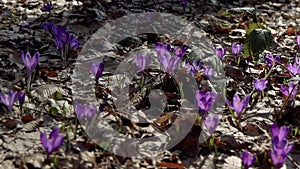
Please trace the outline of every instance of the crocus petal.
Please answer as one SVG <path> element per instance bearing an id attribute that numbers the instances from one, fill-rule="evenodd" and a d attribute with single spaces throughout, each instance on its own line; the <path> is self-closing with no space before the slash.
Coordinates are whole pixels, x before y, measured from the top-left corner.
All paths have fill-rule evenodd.
<path id="1" fill-rule="evenodd" d="M 209 115 L 205 118 L 204 123 L 210 135 L 212 135 L 217 127 L 219 122 L 219 116 L 217 115 Z"/>
<path id="2" fill-rule="evenodd" d="M 40 135 L 41 144 L 42 144 L 44 148 L 47 146 L 47 136 L 46 132 L 41 132 Z"/>
<path id="3" fill-rule="evenodd" d="M 65 136 L 62 134 L 58 134 L 53 143 L 53 151 L 57 151 L 62 144 L 64 140 Z"/>
<path id="4" fill-rule="evenodd" d="M 242 109 L 243 106 L 241 101 L 240 98 L 236 92 L 233 98 L 233 104 L 234 110 L 238 113 L 239 113 L 243 110 Z"/>
<path id="5" fill-rule="evenodd" d="M 255 160 L 255 155 L 250 153 L 246 150 L 246 152 L 245 150 L 242 154 L 242 164 L 246 167 L 244 168 L 248 168 L 254 164 Z"/>
<path id="6" fill-rule="evenodd" d="M 58 128 L 53 128 L 50 134 L 49 135 L 49 139 L 54 138 L 56 138 L 58 136 L 59 130 Z"/>

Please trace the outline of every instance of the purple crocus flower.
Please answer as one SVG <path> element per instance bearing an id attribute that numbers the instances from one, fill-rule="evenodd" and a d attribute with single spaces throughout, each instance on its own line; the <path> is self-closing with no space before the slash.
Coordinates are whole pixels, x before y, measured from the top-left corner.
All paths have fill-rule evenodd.
<path id="1" fill-rule="evenodd" d="M 151 60 L 151 57 L 146 55 L 140 54 L 138 55 L 136 55 L 134 60 L 136 64 L 136 65 L 140 70 L 141 71 L 142 71 L 147 67 Z"/>
<path id="2" fill-rule="evenodd" d="M 25 92 L 18 92 L 18 100 L 21 107 L 24 103 L 25 101 Z"/>
<path id="3" fill-rule="evenodd" d="M 289 71 L 290 72 L 292 76 L 296 75 L 300 73 L 300 62 L 298 57 L 296 55 L 295 57 L 295 63 L 293 64 L 287 64 L 287 66 L 286 66 Z"/>
<path id="4" fill-rule="evenodd" d="M 45 3 L 43 7 L 41 7 L 42 12 L 43 11 L 47 11 L 50 12 L 52 9 L 52 2 L 51 1 L 46 3 Z"/>
<path id="5" fill-rule="evenodd" d="M 262 91 L 266 89 L 268 82 L 268 81 L 263 78 L 259 79 L 255 79 L 254 84 L 255 88 L 259 91 L 261 92 Z"/>
<path id="6" fill-rule="evenodd" d="M 6 105 L 10 113 L 11 111 L 12 113 L 12 108 L 14 103 L 16 100 L 16 98 L 17 92 L 14 92 L 10 90 L 7 95 L 5 95 L 2 93 L 0 93 L 0 97 L 3 104 Z"/>
<path id="7" fill-rule="evenodd" d="M 274 56 L 271 54 L 267 54 L 265 57 L 265 61 L 268 67 L 272 67 L 272 65 L 280 61 L 280 56 L 276 55 Z"/>
<path id="8" fill-rule="evenodd" d="M 97 109 L 97 107 L 93 105 L 84 104 L 80 104 L 75 102 L 74 107 L 76 114 L 79 119 L 82 119 L 84 117 L 90 118 L 89 119 L 94 117 L 96 113 Z"/>
<path id="9" fill-rule="evenodd" d="M 196 72 L 201 70 L 203 68 L 202 64 L 203 66 L 203 62 L 202 61 L 198 61 L 194 60 L 192 64 L 192 66 L 189 61 L 186 61 L 186 63 L 187 71 L 189 71 L 194 77 L 196 73 Z"/>
<path id="10" fill-rule="evenodd" d="M 65 49 L 65 47 L 69 42 L 70 34 L 67 32 L 61 32 L 60 35 L 59 33 L 57 37 L 56 35 L 55 42 L 56 45 L 61 51 Z"/>
<path id="11" fill-rule="evenodd" d="M 278 169 L 282 167 L 287 157 L 287 156 L 284 152 L 283 150 L 276 151 L 272 150 L 271 149 L 270 154 L 272 161 L 274 167 Z"/>
<path id="12" fill-rule="evenodd" d="M 90 66 L 90 70 L 93 75 L 94 75 L 95 79 L 95 81 L 98 81 L 103 72 L 104 68 L 104 63 L 102 61 L 95 63 L 91 63 Z"/>
<path id="13" fill-rule="evenodd" d="M 210 78 L 215 76 L 216 72 L 214 68 L 210 67 L 208 67 L 204 66 L 204 75 L 205 75 L 207 79 L 211 79 Z"/>
<path id="14" fill-rule="evenodd" d="M 242 163 L 245 168 L 246 169 L 247 169 L 253 165 L 255 161 L 255 154 L 249 153 L 246 149 L 242 154 Z"/>
<path id="15" fill-rule="evenodd" d="M 241 52 L 243 48 L 244 47 L 240 44 L 232 44 L 232 53 L 237 57 Z"/>
<path id="16" fill-rule="evenodd" d="M 181 58 L 176 56 L 172 57 L 169 50 L 170 47 L 168 45 L 160 44 L 162 43 L 157 43 L 155 46 L 156 51 L 158 56 L 158 59 L 160 63 L 163 67 L 165 71 L 165 72 L 169 73 L 174 70 L 178 66 L 180 59 Z"/>
<path id="17" fill-rule="evenodd" d="M 81 44 L 80 42 L 75 36 L 71 35 L 69 37 L 69 41 L 70 49 L 74 49 L 78 48 Z"/>
<path id="18" fill-rule="evenodd" d="M 218 47 L 220 48 L 215 48 L 215 53 L 219 59 L 221 62 L 223 57 L 226 53 L 226 48 Z"/>
<path id="19" fill-rule="evenodd" d="M 282 140 L 280 140 L 279 136 L 276 136 L 272 138 L 272 147 L 274 151 L 282 151 L 280 150 L 284 151 L 285 154 L 289 154 L 292 150 L 294 146 L 293 142 L 292 144 L 289 144 L 288 140 L 285 138 Z"/>
<path id="20" fill-rule="evenodd" d="M 281 141 L 285 138 L 287 137 L 290 132 L 290 128 L 286 126 L 282 126 L 279 128 L 277 124 L 273 124 L 271 127 L 271 134 L 273 138 L 277 136 L 279 139 L 279 141 Z"/>
<path id="21" fill-rule="evenodd" d="M 174 52 L 177 57 L 182 58 L 186 52 L 187 48 L 185 47 L 175 47 Z"/>
<path id="22" fill-rule="evenodd" d="M 54 26 L 53 21 L 48 21 L 50 22 L 46 22 L 43 24 L 43 28 L 48 31 L 51 32 L 52 32 L 54 28 L 52 27 Z"/>
<path id="23" fill-rule="evenodd" d="M 182 5 L 186 7 L 188 6 L 188 0 L 182 0 Z"/>
<path id="24" fill-rule="evenodd" d="M 273 124 L 271 127 L 272 143 L 272 148 L 270 152 L 270 156 L 271 156 L 274 167 L 279 168 L 281 168 L 283 165 L 287 157 L 287 156 L 292 150 L 294 146 L 294 143 L 289 144 L 289 143 L 286 137 L 287 137 L 290 132 L 290 128 L 286 126 L 282 126 L 279 128 L 277 124 Z"/>
<path id="25" fill-rule="evenodd" d="M 281 90 L 283 94 L 287 97 L 290 95 L 290 99 L 293 100 L 298 92 L 299 86 L 299 85 L 295 87 L 295 84 L 292 82 L 290 82 L 288 87 L 282 84 L 281 86 Z"/>
<path id="26" fill-rule="evenodd" d="M 210 135 L 212 135 L 217 127 L 219 123 L 219 119 L 220 120 L 218 115 L 214 114 L 216 115 L 209 115 L 205 117 L 204 122 L 205 125 Z"/>
<path id="27" fill-rule="evenodd" d="M 246 107 L 248 104 L 250 100 L 250 96 L 248 93 L 246 96 L 242 101 L 236 92 L 233 98 L 233 103 L 232 105 L 228 99 L 226 99 L 226 101 L 227 105 L 236 112 L 236 113 L 238 117 L 238 119 L 240 119 L 241 113 Z"/>
<path id="28" fill-rule="evenodd" d="M 49 138 L 47 138 L 47 136 L 46 132 L 41 132 L 40 134 L 40 138 L 42 146 L 43 146 L 49 156 L 52 152 L 53 152 L 58 150 L 62 144 L 64 140 L 65 137 L 64 134 L 60 134 L 58 128 L 54 128 L 49 135 Z"/>
<path id="29" fill-rule="evenodd" d="M 29 77 L 30 76 L 36 67 L 39 62 L 40 53 L 38 52 L 35 53 L 33 57 L 32 58 L 29 52 L 25 53 L 27 54 L 25 56 L 23 50 L 21 53 L 21 58 L 24 64 L 27 69 L 27 73 Z"/>
<path id="30" fill-rule="evenodd" d="M 216 99 L 216 96 L 211 92 L 207 92 L 203 90 L 197 90 L 196 93 L 195 101 L 196 103 L 197 104 L 202 116 L 203 116 L 210 110 Z"/>

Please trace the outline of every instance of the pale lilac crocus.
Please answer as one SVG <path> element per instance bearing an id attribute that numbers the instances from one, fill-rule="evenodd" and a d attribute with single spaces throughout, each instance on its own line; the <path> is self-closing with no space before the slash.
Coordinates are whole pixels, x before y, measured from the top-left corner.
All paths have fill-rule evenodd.
<path id="1" fill-rule="evenodd" d="M 104 63 L 101 61 L 96 63 L 91 63 L 90 66 L 90 72 L 94 75 L 95 79 L 95 81 L 98 81 L 103 72 L 104 68 Z"/>
<path id="2" fill-rule="evenodd" d="M 263 78 L 259 79 L 255 79 L 254 84 L 255 88 L 259 91 L 261 92 L 262 91 L 266 89 L 268 82 L 268 81 Z"/>
<path id="3" fill-rule="evenodd" d="M 209 115 L 205 117 L 204 122 L 205 125 L 210 135 L 212 135 L 216 129 L 218 125 L 220 120 L 218 115 L 214 114 L 216 115 Z"/>
<path id="4" fill-rule="evenodd" d="M 218 47 L 219 48 L 215 48 L 215 53 L 219 59 L 221 61 L 222 61 L 223 57 L 226 53 L 226 48 Z"/>
<path id="5" fill-rule="evenodd" d="M 247 169 L 253 165 L 255 161 L 255 154 L 253 154 L 249 152 L 246 150 L 244 152 L 243 150 L 242 157 L 242 163 L 245 168 L 246 169 Z"/>
<path id="6" fill-rule="evenodd" d="M 293 64 L 287 64 L 286 68 L 288 69 L 292 76 L 296 75 L 300 73 L 300 62 L 298 57 L 296 55 L 295 57 L 295 63 Z"/>
<path id="7" fill-rule="evenodd" d="M 151 57 L 143 54 L 139 54 L 135 56 L 134 60 L 136 65 L 139 69 L 141 71 L 143 71 L 149 64 L 151 60 Z"/>
<path id="8" fill-rule="evenodd" d="M 238 119 L 240 119 L 241 114 L 244 109 L 245 109 L 248 104 L 250 100 L 250 96 L 248 93 L 242 101 L 237 93 L 236 92 L 233 98 L 233 103 L 231 103 L 227 98 L 226 101 L 227 105 L 233 110 L 236 112 Z"/>
<path id="9" fill-rule="evenodd" d="M 170 47 L 168 45 L 160 44 L 162 43 L 157 43 L 155 46 L 156 51 L 157 53 L 158 59 L 160 63 L 163 67 L 165 71 L 165 72 L 169 73 L 175 69 L 176 67 L 177 69 L 180 59 L 180 57 L 176 56 L 171 56 L 171 54 L 169 50 Z"/>
<path id="10" fill-rule="evenodd" d="M 17 93 L 18 92 L 12 92 L 14 91 L 10 90 L 7 95 L 6 95 L 2 93 L 0 93 L 0 97 L 3 104 L 6 105 L 10 113 L 11 111 L 12 113 L 12 109 L 14 102 L 15 104 Z"/>
<path id="11" fill-rule="evenodd" d="M 280 61 L 280 56 L 276 55 L 274 56 L 271 54 L 266 54 L 265 59 L 265 61 L 268 67 L 271 67 L 276 63 Z"/>
<path id="12" fill-rule="evenodd" d="M 241 52 L 243 48 L 243 45 L 241 44 L 232 44 L 232 53 L 237 57 Z"/>
<path id="13" fill-rule="evenodd" d="M 27 70 L 27 73 L 30 78 L 31 76 L 31 75 L 39 62 L 40 53 L 38 52 L 35 53 L 33 57 L 32 58 L 30 54 L 28 51 L 25 55 L 23 51 L 22 50 L 21 54 L 21 58 Z"/>
<path id="14" fill-rule="evenodd" d="M 41 132 L 40 134 L 40 138 L 42 146 L 43 146 L 49 156 L 52 152 L 53 152 L 58 150 L 61 146 L 63 143 L 65 137 L 64 134 L 60 134 L 58 128 L 54 128 L 49 135 L 48 139 L 47 136 L 46 132 Z"/>
<path id="15" fill-rule="evenodd" d="M 97 111 L 97 107 L 93 105 L 85 104 L 81 104 L 76 102 L 74 103 L 74 107 L 77 117 L 80 119 L 84 118 L 82 117 L 87 117 L 89 119 L 93 118 L 95 115 Z"/>
<path id="16" fill-rule="evenodd" d="M 298 92 L 299 86 L 298 84 L 295 88 L 295 84 L 292 82 L 290 82 L 288 87 L 282 84 L 281 86 L 281 90 L 283 94 L 287 97 L 290 95 L 290 100 L 293 100 Z"/>

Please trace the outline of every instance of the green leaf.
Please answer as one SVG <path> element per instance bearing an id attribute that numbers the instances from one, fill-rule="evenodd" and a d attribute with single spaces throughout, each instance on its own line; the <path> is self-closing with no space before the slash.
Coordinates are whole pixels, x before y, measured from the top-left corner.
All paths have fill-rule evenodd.
<path id="1" fill-rule="evenodd" d="M 247 36 L 245 44 L 243 49 L 245 58 L 250 56 L 254 57 L 258 56 L 261 53 L 266 49 L 267 49 L 271 46 L 273 42 L 273 38 L 271 32 L 268 30 L 259 28 L 254 30 Z M 255 59 L 257 58 L 253 58 Z"/>
<path id="2" fill-rule="evenodd" d="M 200 57 L 193 51 L 191 51 L 187 56 L 187 60 L 191 63 L 196 60 L 197 61 L 201 60 L 200 59 Z"/>
<path id="3" fill-rule="evenodd" d="M 251 23 L 249 26 L 249 27 L 246 32 L 247 36 L 248 35 L 254 30 L 260 28 L 266 28 L 260 23 Z"/>
<path id="4" fill-rule="evenodd" d="M 52 100 L 53 99 L 56 100 L 60 100 L 64 97 L 62 97 L 62 93 L 57 91 L 55 92 L 51 95 Z"/>
<path id="5" fill-rule="evenodd" d="M 56 115 L 57 115 L 59 110 L 55 107 L 50 107 L 49 109 L 49 113 L 55 116 Z"/>

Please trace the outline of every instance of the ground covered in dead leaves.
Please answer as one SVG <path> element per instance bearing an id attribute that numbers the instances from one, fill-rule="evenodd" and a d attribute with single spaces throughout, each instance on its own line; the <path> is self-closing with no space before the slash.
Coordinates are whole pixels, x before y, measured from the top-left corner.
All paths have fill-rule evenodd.
<path id="1" fill-rule="evenodd" d="M 233 121 L 228 107 L 224 105 L 223 109 L 218 110 L 221 117 L 220 123 L 214 134 L 214 142 L 218 151 L 210 151 L 206 142 L 199 142 L 201 126 L 195 124 L 188 135 L 177 145 L 169 151 L 165 151 L 152 158 L 131 158 L 115 155 L 105 150 L 93 142 L 86 134 L 82 127 L 76 128 L 77 119 L 75 115 L 73 105 L 71 76 L 74 68 L 74 63 L 81 49 L 91 36 L 105 24 L 126 15 L 134 13 L 155 12 L 170 13 L 194 23 L 200 29 L 206 32 L 214 46 L 221 45 L 229 50 L 224 59 L 224 68 L 226 79 L 227 98 L 231 101 L 235 92 L 245 95 L 252 92 L 254 79 L 265 77 L 268 72 L 263 57 L 266 52 L 281 56 L 281 64 L 292 62 L 299 51 L 296 41 L 295 35 L 299 34 L 300 8 L 298 2 L 280 1 L 276 2 L 252 1 L 189 1 L 187 6 L 183 6 L 182 1 L 166 1 L 162 0 L 148 1 L 124 1 L 80 0 L 76 1 L 60 0 L 52 1 L 53 7 L 50 13 L 39 10 L 45 3 L 35 0 L 0 0 L 0 76 L 1 92 L 5 93 L 9 90 L 21 91 L 26 88 L 26 70 L 20 57 L 21 51 L 40 52 L 41 56 L 32 88 L 26 99 L 22 114 L 17 104 L 9 118 L 5 113 L 4 105 L 0 104 L 1 124 L 0 133 L 0 168 L 55 168 L 54 164 L 46 159 L 47 155 L 40 142 L 40 131 L 50 132 L 52 127 L 59 127 L 67 137 L 62 147 L 49 158 L 59 158 L 58 168 L 231 168 L 241 168 L 241 152 L 246 149 L 257 154 L 257 160 L 253 168 L 271 168 L 271 159 L 269 153 L 271 146 L 270 126 L 275 123 L 290 126 L 294 134 L 289 139 L 295 142 L 294 148 L 288 158 L 284 167 L 289 168 L 300 168 L 300 148 L 299 144 L 300 134 L 298 130 L 300 123 L 299 95 L 292 102 L 285 102 L 279 86 L 286 80 L 293 78 L 282 66 L 277 65 L 268 77 L 269 83 L 266 93 L 268 97 L 263 98 L 253 94 L 250 105 L 246 108 L 239 128 Z M 251 21 L 251 16 L 247 11 L 223 16 L 223 12 L 232 8 L 245 6 L 255 7 L 257 19 L 265 24 L 272 33 L 274 41 L 269 49 L 264 51 L 256 61 L 247 62 L 244 58 L 238 65 L 230 54 L 232 42 L 245 44 L 247 30 Z M 81 41 L 82 45 L 77 49 L 70 52 L 66 62 L 62 62 L 61 57 L 52 37 L 43 29 L 43 24 L 50 20 L 59 25 L 63 25 Z M 121 43 L 119 47 L 107 57 L 107 62 L 112 64 L 106 67 L 104 76 L 111 76 L 110 70 L 134 48 L 150 40 L 149 36 L 143 37 L 139 36 Z M 161 37 L 155 37 L 155 42 L 163 39 L 174 44 L 182 43 L 183 39 L 170 39 L 165 35 Z M 98 86 L 99 91 L 109 93 L 108 89 L 101 84 Z M 156 121 L 162 125 L 164 118 Z M 116 49 L 110 44 L 105 44 L 109 48 Z M 105 111 L 110 112 L 111 107 L 107 106 Z M 99 92 L 99 97 L 103 100 L 103 95 Z M 132 129 L 131 122 L 128 130 Z"/>

